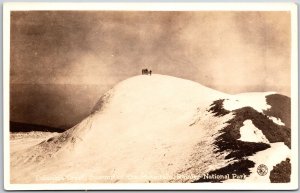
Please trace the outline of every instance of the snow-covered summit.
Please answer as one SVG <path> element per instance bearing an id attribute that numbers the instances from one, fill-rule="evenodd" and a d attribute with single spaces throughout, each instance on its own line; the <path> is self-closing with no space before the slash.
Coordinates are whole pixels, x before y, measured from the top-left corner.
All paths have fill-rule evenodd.
<path id="1" fill-rule="evenodd" d="M 88 182 L 92 183 L 107 182 L 111 183 L 120 182 L 191 182 L 199 180 L 202 175 L 226 167 L 230 164 L 236 163 L 238 159 L 248 159 L 245 157 L 231 156 L 233 150 L 224 147 L 217 142 L 221 139 L 233 144 L 237 143 L 248 146 L 247 136 L 228 132 L 228 128 L 239 129 L 232 120 L 237 116 L 244 116 L 243 112 L 234 112 L 248 105 L 245 95 L 240 99 L 241 103 L 235 104 L 239 99 L 238 95 L 233 96 L 212 89 L 192 81 L 163 75 L 153 74 L 152 76 L 142 75 L 133 77 L 121 82 L 101 97 L 90 115 L 77 125 L 63 133 L 22 151 L 14 151 L 11 161 L 12 183 L 26 183 L 31 182 L 38 183 L 51 181 L 51 176 L 63 182 Z M 264 136 L 265 129 L 261 131 L 260 138 L 266 139 L 264 145 L 260 145 L 249 152 L 249 156 L 270 147 L 269 143 L 275 140 Z M 275 124 L 269 119 L 260 114 L 256 115 L 255 103 L 249 104 L 255 117 L 246 117 L 256 123 L 253 119 L 257 116 L 265 122 Z M 266 101 L 266 93 L 254 95 L 261 101 Z M 247 127 L 246 123 L 241 132 L 246 133 Z M 250 129 L 251 134 L 260 128 Z M 44 180 L 35 177 L 37 176 L 45 176 Z M 217 111 L 224 112 L 216 116 Z M 220 101 L 217 109 L 216 101 Z"/>
<path id="2" fill-rule="evenodd" d="M 134 106 L 139 107 L 138 109 L 134 108 L 136 110 L 140 109 L 143 111 L 150 109 L 154 107 L 171 106 L 181 108 L 188 108 L 195 105 L 195 103 L 202 103 L 226 96 L 225 94 L 204 86 L 198 83 L 184 79 L 174 77 L 165 75 L 154 74 L 150 76 L 148 75 L 143 75 L 135 76 L 131 78 L 125 80 L 116 85 L 113 89 L 109 91 L 106 95 L 109 95 L 109 104 L 112 109 L 117 110 L 121 109 L 127 111 L 129 108 L 131 112 Z"/>

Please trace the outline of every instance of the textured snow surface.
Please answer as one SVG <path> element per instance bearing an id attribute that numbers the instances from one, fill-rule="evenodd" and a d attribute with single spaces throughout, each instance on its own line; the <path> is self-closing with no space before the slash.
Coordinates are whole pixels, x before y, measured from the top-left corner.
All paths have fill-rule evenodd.
<path id="1" fill-rule="evenodd" d="M 50 138 L 51 137 L 59 135 L 59 133 L 52 132 L 54 133 L 48 132 L 29 132 L 25 133 L 21 132 L 22 133 L 14 133 L 10 134 L 10 146 L 11 152 L 13 152 L 17 150 L 19 150 L 19 151 L 27 148 L 38 144 L 42 141 Z"/>
<path id="2" fill-rule="evenodd" d="M 226 165 L 225 155 L 213 153 L 213 142 L 216 133 L 226 125 L 226 121 L 233 116 L 216 117 L 207 111 L 212 102 L 226 95 L 191 81 L 159 75 L 139 76 L 125 80 L 108 92 L 107 96 L 98 110 L 72 129 L 68 130 L 69 134 L 57 140 L 51 140 L 44 146 L 36 146 L 23 152 L 21 157 L 17 154 L 12 155 L 12 182 L 53 182 L 53 178 L 59 182 L 76 182 L 75 176 L 81 182 L 166 182 L 170 181 L 179 182 L 192 181 L 196 179 L 177 179 L 178 175 L 190 175 L 207 172 L 214 167 L 221 167 Z M 41 160 L 40 162 L 31 161 L 36 159 Z M 59 152 L 51 152 L 57 148 Z"/>
<path id="3" fill-rule="evenodd" d="M 83 120 L 77 125 L 65 132 L 41 142 L 36 141 L 29 147 L 24 149 L 14 143 L 11 153 L 11 183 L 94 183 L 153 182 L 193 182 L 201 175 L 226 166 L 233 161 L 224 159 L 229 152 L 217 153 L 213 142 L 220 134 L 220 130 L 227 126 L 227 121 L 235 116 L 231 113 L 224 116 L 216 116 L 208 111 L 215 100 L 226 98 L 224 108 L 231 110 L 249 105 L 261 112 L 269 108 L 265 100 L 265 95 L 270 93 L 250 93 L 231 96 L 214 90 L 188 80 L 162 75 L 155 75 L 149 76 L 141 75 L 123 81 L 105 94 L 92 114 Z M 272 148 L 258 153 L 249 158 L 258 163 L 263 163 L 271 166 L 280 162 L 288 155 L 289 149 L 282 143 L 271 144 Z M 254 126 L 248 119 L 241 130 L 241 140 L 254 141 L 266 141 L 265 137 Z M 256 182 L 255 172 L 249 178 Z"/>
<path id="4" fill-rule="evenodd" d="M 241 137 L 240 136 L 239 140 L 249 142 L 258 142 L 269 143 L 268 139 L 265 136 L 262 132 L 262 131 L 257 128 L 252 122 L 251 120 L 247 120 L 243 122 L 243 125 L 240 129 L 240 133 Z"/>
<path id="5" fill-rule="evenodd" d="M 223 106 L 226 109 L 230 111 L 245 107 L 249 106 L 253 108 L 257 111 L 262 113 L 265 110 L 267 110 L 272 107 L 266 103 L 266 96 L 267 96 L 271 94 L 275 94 L 275 92 L 263 92 L 261 93 L 253 92 L 251 93 L 244 93 L 231 96 L 230 98 L 224 101 Z"/>

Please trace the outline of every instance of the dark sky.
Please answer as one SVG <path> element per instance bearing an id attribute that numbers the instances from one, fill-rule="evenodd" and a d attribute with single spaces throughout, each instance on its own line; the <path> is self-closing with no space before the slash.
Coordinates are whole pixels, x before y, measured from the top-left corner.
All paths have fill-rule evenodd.
<path id="1" fill-rule="evenodd" d="M 229 93 L 236 93 L 252 91 L 275 91 L 290 96 L 290 12 L 284 12 L 189 12 L 120 12 L 104 11 L 100 12 L 88 11 L 23 11 L 11 13 L 11 83 L 15 85 L 19 84 L 50 85 L 54 87 L 58 85 L 99 85 L 107 88 L 126 78 L 140 74 L 142 67 L 151 68 L 154 73 L 165 74 L 189 79 L 221 91 Z M 33 103 L 30 99 L 24 100 L 16 95 L 13 104 Z M 24 117 L 22 109 L 19 114 L 15 110 L 12 117 Z M 27 123 L 32 119 L 39 119 L 35 116 L 27 115 Z M 74 91 L 67 89 L 65 94 L 69 96 Z M 16 86 L 12 86 L 12 92 L 17 92 Z M 58 89 L 59 95 L 64 95 L 62 89 Z M 54 96 L 55 91 L 51 91 Z M 43 98 L 43 102 L 48 100 Z"/>

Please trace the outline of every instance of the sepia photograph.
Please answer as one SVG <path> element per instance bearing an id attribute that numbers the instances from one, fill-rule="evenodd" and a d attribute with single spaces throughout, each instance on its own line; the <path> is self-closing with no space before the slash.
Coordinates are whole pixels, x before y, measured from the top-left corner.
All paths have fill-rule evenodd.
<path id="1" fill-rule="evenodd" d="M 106 3 L 4 3 L 4 71 L 4 170 L 5 190 L 94 189 L 137 189 L 244 189 L 285 190 L 298 188 L 298 132 L 297 5 L 292 3 Z"/>

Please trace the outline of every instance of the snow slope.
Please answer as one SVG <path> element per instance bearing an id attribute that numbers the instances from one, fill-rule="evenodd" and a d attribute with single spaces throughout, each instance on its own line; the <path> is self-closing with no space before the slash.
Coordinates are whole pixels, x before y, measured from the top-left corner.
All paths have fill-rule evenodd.
<path id="1" fill-rule="evenodd" d="M 29 148 L 11 151 L 11 183 L 81 183 L 152 182 L 193 182 L 203 174 L 216 169 L 224 167 L 235 160 L 225 158 L 231 151 L 216 151 L 214 140 L 221 134 L 221 130 L 227 125 L 227 121 L 234 117 L 233 112 L 223 116 L 217 116 L 209 110 L 213 102 L 220 99 L 228 99 L 225 108 L 236 108 L 250 103 L 259 111 L 268 107 L 263 101 L 266 95 L 255 93 L 255 99 L 258 99 L 264 108 L 259 107 L 244 96 L 233 96 L 213 90 L 194 82 L 174 77 L 155 74 L 151 76 L 142 75 L 130 78 L 120 83 L 101 97 L 90 116 L 74 127 L 59 135 L 55 136 Z M 271 157 L 277 155 L 271 148 L 267 154 Z M 241 140 L 249 140 L 243 134 Z M 243 102 L 236 104 L 236 100 Z"/>
<path id="2" fill-rule="evenodd" d="M 241 136 L 239 140 L 251 142 L 258 142 L 269 143 L 268 139 L 266 138 L 262 132 L 262 131 L 257 128 L 253 124 L 251 120 L 247 120 L 242 123 L 244 124 L 240 129 L 240 134 Z"/>
<path id="3" fill-rule="evenodd" d="M 250 106 L 259 112 L 263 112 L 263 110 L 266 110 L 270 108 L 270 105 L 268 105 L 266 100 L 265 96 L 273 94 L 276 94 L 273 92 L 267 92 L 261 93 L 254 92 L 250 93 L 244 93 L 236 95 L 232 95 L 229 99 L 224 102 L 224 108 L 231 111 L 232 110 L 233 110 L 247 106 Z"/>

